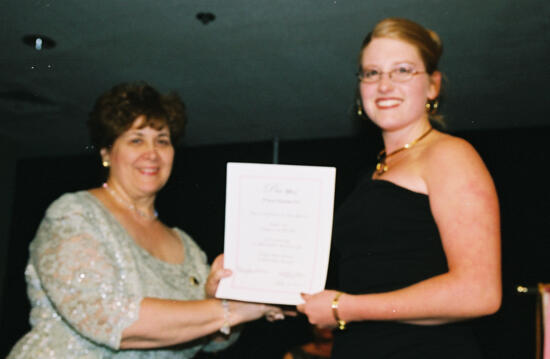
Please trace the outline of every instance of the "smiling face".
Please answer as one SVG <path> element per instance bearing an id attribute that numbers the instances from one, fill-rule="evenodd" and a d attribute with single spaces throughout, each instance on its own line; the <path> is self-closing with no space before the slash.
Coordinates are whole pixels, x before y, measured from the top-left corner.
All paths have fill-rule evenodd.
<path id="1" fill-rule="evenodd" d="M 370 83 L 360 82 L 359 87 L 364 108 L 370 119 L 382 129 L 387 131 L 396 130 L 415 124 L 419 121 L 428 121 L 425 105 L 428 99 L 435 99 L 439 92 L 441 74 L 437 71 L 430 75 L 424 72 L 425 67 L 417 49 L 412 45 L 404 41 L 388 38 L 374 38 L 362 52 L 360 60 L 360 65 L 363 72 L 373 70 L 383 73 L 379 81 Z M 389 78 L 389 72 L 398 70 L 419 71 L 405 82 L 398 82 Z"/>
<path id="2" fill-rule="evenodd" d="M 169 128 L 165 126 L 158 130 L 151 127 L 144 127 L 140 128 L 144 120 L 143 116 L 136 119 L 130 128 L 119 136 L 114 142 L 110 150 L 101 149 L 102 160 L 110 162 L 110 169 L 108 183 L 132 198 L 155 195 L 164 185 L 170 176 L 173 162 L 174 150 L 171 142 Z"/>

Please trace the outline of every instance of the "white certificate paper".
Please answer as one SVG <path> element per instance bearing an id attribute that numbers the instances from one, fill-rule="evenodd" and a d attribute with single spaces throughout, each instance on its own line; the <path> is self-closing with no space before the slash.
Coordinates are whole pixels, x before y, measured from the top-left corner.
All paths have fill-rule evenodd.
<path id="1" fill-rule="evenodd" d="M 216 296 L 222 298 L 264 303 L 294 305 L 303 303 L 300 293 L 314 293 L 324 289 L 328 266 L 333 218 L 335 175 L 335 168 L 329 167 L 240 163 L 228 163 L 227 168 L 225 235 L 224 250 L 224 267 L 232 270 L 233 274 L 220 282 Z"/>

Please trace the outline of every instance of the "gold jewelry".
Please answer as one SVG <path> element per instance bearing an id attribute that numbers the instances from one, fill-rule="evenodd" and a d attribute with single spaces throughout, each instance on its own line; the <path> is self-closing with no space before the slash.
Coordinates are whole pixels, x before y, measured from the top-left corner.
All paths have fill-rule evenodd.
<path id="1" fill-rule="evenodd" d="M 358 97 L 356 100 L 356 112 L 359 117 L 362 117 L 363 115 L 363 110 L 361 101 Z"/>
<path id="2" fill-rule="evenodd" d="M 109 161 L 105 160 L 103 160 L 102 163 L 103 167 L 108 168 L 110 165 Z"/>
<path id="3" fill-rule="evenodd" d="M 385 149 L 381 150 L 377 157 L 376 174 L 381 175 L 388 170 L 388 166 L 386 163 L 386 159 L 402 151 L 410 148 L 428 135 L 433 129 L 433 127 L 431 127 L 419 137 L 413 141 L 404 145 L 404 146 L 388 154 L 387 155 Z"/>
<path id="4" fill-rule="evenodd" d="M 426 107 L 426 111 L 428 114 L 435 115 L 437 112 L 439 105 L 439 100 L 437 99 L 433 100 L 428 100 L 425 106 Z"/>
<path id="5" fill-rule="evenodd" d="M 338 330 L 342 330 L 346 329 L 346 323 L 344 320 L 340 319 L 338 312 L 339 299 L 342 294 L 345 294 L 342 292 L 338 292 L 334 298 L 331 305 L 334 318 L 336 321 L 338 325 Z"/>

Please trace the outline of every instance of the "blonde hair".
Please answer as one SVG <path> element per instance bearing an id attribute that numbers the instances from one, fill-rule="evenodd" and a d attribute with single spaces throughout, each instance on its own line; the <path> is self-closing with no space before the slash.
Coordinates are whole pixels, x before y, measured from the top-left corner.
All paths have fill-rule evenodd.
<path id="1" fill-rule="evenodd" d="M 426 68 L 426 72 L 431 74 L 438 69 L 438 63 L 443 51 L 442 43 L 439 37 L 434 31 L 427 29 L 420 25 L 410 20 L 401 18 L 387 18 L 376 24 L 372 31 L 367 35 L 362 44 L 361 49 L 361 53 L 374 38 L 389 38 L 404 41 L 414 46 L 418 50 Z"/>

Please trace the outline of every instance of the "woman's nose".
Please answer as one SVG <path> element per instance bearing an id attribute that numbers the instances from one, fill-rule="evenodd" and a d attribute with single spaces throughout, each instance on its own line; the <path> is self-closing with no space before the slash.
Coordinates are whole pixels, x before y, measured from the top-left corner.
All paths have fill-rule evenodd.
<path id="1" fill-rule="evenodd" d="M 382 73 L 378 82 L 378 87 L 379 91 L 383 92 L 387 92 L 393 88 L 393 82 L 390 77 L 390 73 Z"/>
<path id="2" fill-rule="evenodd" d="M 147 143 L 147 146 L 145 150 L 146 151 L 145 156 L 146 154 L 147 158 L 154 159 L 157 157 L 158 157 L 158 150 L 157 146 L 153 143 Z"/>

